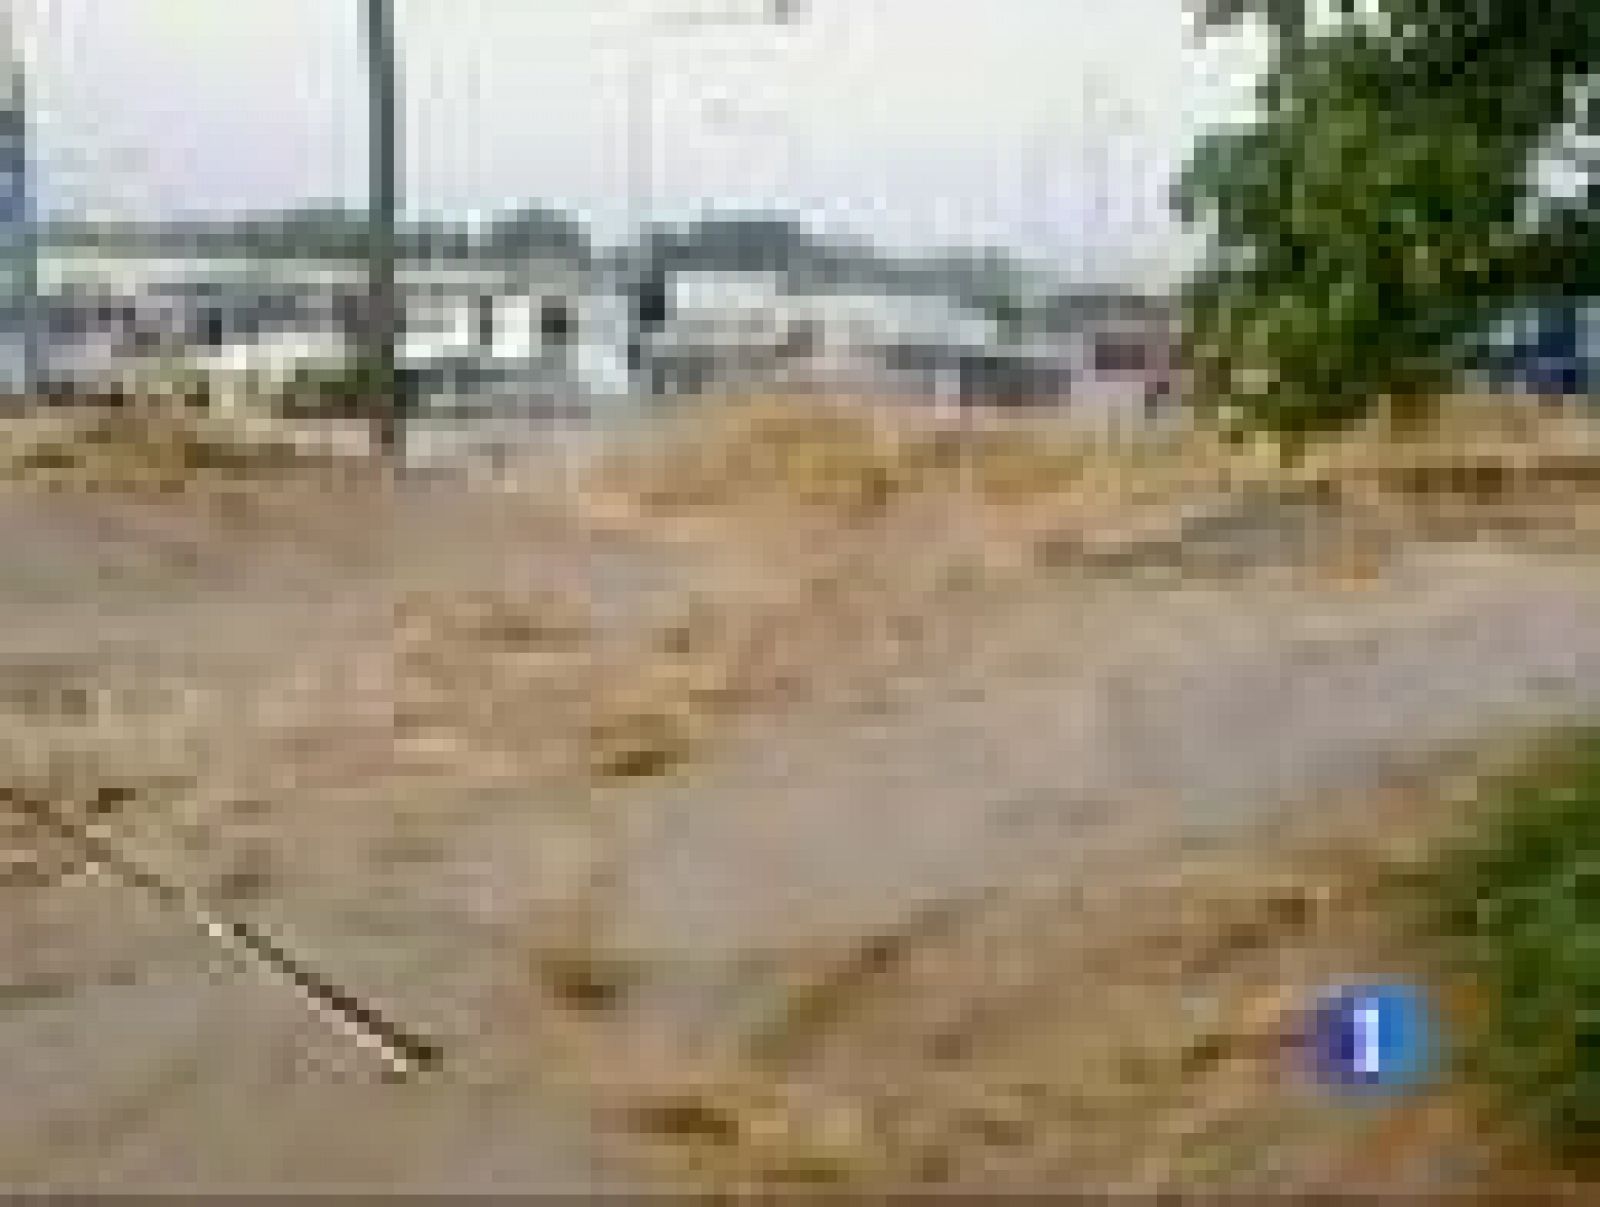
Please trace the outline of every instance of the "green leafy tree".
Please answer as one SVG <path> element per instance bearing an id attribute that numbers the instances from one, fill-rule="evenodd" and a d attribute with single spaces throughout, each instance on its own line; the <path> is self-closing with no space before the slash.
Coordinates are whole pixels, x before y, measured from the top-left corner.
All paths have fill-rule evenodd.
<path id="1" fill-rule="evenodd" d="M 1555 131 L 1575 114 L 1584 62 L 1593 64 L 1598 23 L 1578 8 L 1558 13 L 1562 41 L 1516 6 L 1482 3 L 1448 6 L 1405 0 L 1367 5 L 1368 15 L 1317 28 L 1306 3 L 1227 1 L 1210 18 L 1226 22 L 1253 8 L 1280 31 L 1274 60 L 1258 86 L 1261 115 L 1251 124 L 1217 130 L 1201 141 L 1174 194 L 1180 215 L 1211 228 L 1211 254 L 1186 288 L 1187 337 L 1201 397 L 1225 409 L 1240 426 L 1278 433 L 1292 452 L 1311 436 L 1353 424 L 1385 398 L 1398 418 L 1418 420 L 1456 373 L 1464 341 L 1517 301 L 1594 288 L 1599 243 L 1587 195 L 1562 208 L 1540 207 L 1531 168 Z M 1475 7 L 1487 25 L 1474 27 L 1460 12 Z M 1482 28 L 1495 28 L 1501 40 L 1483 44 Z"/>

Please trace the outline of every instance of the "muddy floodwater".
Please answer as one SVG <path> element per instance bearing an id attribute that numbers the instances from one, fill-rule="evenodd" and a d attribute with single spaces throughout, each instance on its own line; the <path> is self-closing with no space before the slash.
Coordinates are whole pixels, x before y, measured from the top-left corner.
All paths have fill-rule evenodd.
<path id="1" fill-rule="evenodd" d="M 739 968 L 889 928 L 929 905 L 1020 883 L 1066 882 L 1127 858 L 1147 860 L 1382 781 L 1413 757 L 1488 733 L 1580 715 L 1600 705 L 1600 564 L 1593 556 L 1484 545 L 1407 544 L 1358 589 L 1256 576 L 1157 583 L 1040 573 L 993 584 L 932 625 L 948 643 L 875 699 L 756 710 L 668 773 L 597 783 L 556 750 L 559 697 L 483 726 L 525 737 L 475 746 L 415 738 L 397 721 L 396 607 L 411 597 L 582 591 L 618 643 L 666 600 L 719 582 L 717 569 L 685 549 L 585 527 L 491 485 L 421 478 L 400 492 L 328 491 L 271 524 L 243 530 L 178 506 L 10 488 L 0 496 L 0 722 L 17 780 L 126 788 L 119 837 L 229 913 L 267 929 L 364 999 L 443 1044 L 445 1067 L 412 1083 L 386 1083 L 379 1060 L 256 969 L 229 964 L 190 921 L 133 890 L 62 864 L 55 875 L 8 873 L 0 889 L 0 1181 L 19 1186 L 134 1189 L 554 1189 L 638 1184 L 631 1145 L 595 1111 L 596 1058 L 537 989 L 536 938 L 605 882 L 604 942 L 638 963 L 632 1033 L 698 1034 L 736 1025 Z"/>

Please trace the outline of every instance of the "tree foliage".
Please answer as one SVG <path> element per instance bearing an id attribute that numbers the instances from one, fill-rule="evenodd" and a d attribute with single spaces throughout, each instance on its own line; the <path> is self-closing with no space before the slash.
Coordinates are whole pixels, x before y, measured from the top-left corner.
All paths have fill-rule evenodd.
<path id="1" fill-rule="evenodd" d="M 1226 25 L 1253 11 L 1277 31 L 1273 60 L 1258 85 L 1259 116 L 1250 124 L 1221 128 L 1201 140 L 1174 194 L 1180 215 L 1211 230 L 1211 254 L 1188 284 L 1186 304 L 1190 348 L 1203 398 L 1228 406 L 1245 424 L 1299 440 L 1358 421 L 1383 396 L 1409 413 L 1438 393 L 1455 374 L 1463 341 L 1518 302 L 1597 289 L 1600 259 L 1590 185 L 1563 206 L 1541 205 L 1533 167 L 1563 125 L 1586 122 L 1579 91 L 1600 59 L 1600 8 L 1584 0 L 1530 6 L 1518 0 L 1377 0 L 1328 6 L 1289 0 L 1216 0 L 1203 19 Z"/>

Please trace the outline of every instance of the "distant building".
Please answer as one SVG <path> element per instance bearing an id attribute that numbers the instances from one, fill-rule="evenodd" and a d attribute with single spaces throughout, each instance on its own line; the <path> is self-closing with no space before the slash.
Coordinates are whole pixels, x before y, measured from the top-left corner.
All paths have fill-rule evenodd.
<path id="1" fill-rule="evenodd" d="M 220 383 L 282 384 L 302 368 L 332 367 L 349 358 L 366 306 L 364 267 L 358 262 L 289 258 L 107 254 L 74 248 L 49 257 L 43 277 L 58 354 L 53 359 L 62 385 L 125 377 L 125 371 L 178 361 Z M 587 286 L 582 270 L 569 261 L 525 259 L 512 263 L 402 263 L 398 275 L 406 312 L 400 359 L 423 382 L 440 376 L 429 368 L 477 358 L 500 377 L 563 357 L 581 330 L 580 301 Z M 444 374 L 453 381 L 473 376 L 452 370 Z"/>
<path id="2" fill-rule="evenodd" d="M 946 295 L 903 293 L 865 288 L 831 288 L 817 281 L 802 289 L 782 274 L 772 270 L 694 269 L 670 274 L 667 314 L 647 347 L 657 383 L 667 392 L 695 393 L 708 389 L 753 387 L 771 384 L 851 389 L 917 388 L 908 381 L 888 382 L 885 356 L 907 342 L 930 346 L 983 348 L 994 336 L 992 322 Z"/>
<path id="3" fill-rule="evenodd" d="M 699 270 L 670 273 L 667 315 L 648 348 L 658 379 L 669 393 L 778 384 L 870 397 L 894 397 L 943 405 L 1054 408 L 1080 416 L 1092 426 L 1140 426 L 1177 409 L 1175 326 L 1162 300 L 1100 291 L 1077 298 L 1075 307 L 1058 311 L 1064 330 L 1008 328 L 991 315 L 949 293 L 811 283 L 803 289 L 776 271 Z"/>

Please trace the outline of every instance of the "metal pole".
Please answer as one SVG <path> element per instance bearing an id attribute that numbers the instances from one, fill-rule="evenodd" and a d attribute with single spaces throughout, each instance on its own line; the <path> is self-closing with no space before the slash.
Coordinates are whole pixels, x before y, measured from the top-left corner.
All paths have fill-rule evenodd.
<path id="1" fill-rule="evenodd" d="M 628 98 L 630 113 L 628 192 L 629 227 L 633 237 L 638 240 L 642 235 L 653 190 L 654 133 L 652 49 L 647 37 L 641 37 L 631 58 Z"/>
<path id="2" fill-rule="evenodd" d="M 629 65 L 628 97 L 628 228 L 636 251 L 643 253 L 638 263 L 631 265 L 628 275 L 629 311 L 627 328 L 629 369 L 636 389 L 645 377 L 645 326 L 642 316 L 642 298 L 652 273 L 652 252 L 645 237 L 648 212 L 653 200 L 655 143 L 654 132 L 654 77 L 651 45 L 646 30 L 635 45 Z"/>
<path id="3" fill-rule="evenodd" d="M 654 67 L 650 37 L 653 33 L 686 32 L 717 27 L 753 25 L 780 27 L 795 23 L 804 10 L 798 0 L 763 0 L 758 11 L 746 15 L 691 11 L 667 15 L 654 22 L 644 21 L 629 69 L 628 98 L 630 130 L 627 149 L 630 225 L 635 239 L 643 243 L 649 208 L 653 203 L 656 152 Z M 631 283 L 635 290 L 628 327 L 630 367 L 637 377 L 645 376 L 651 396 L 656 392 L 655 372 L 650 365 L 640 307 L 642 290 L 664 288 L 664 273 L 658 276 L 647 244 L 643 269 Z"/>
<path id="4" fill-rule="evenodd" d="M 5 15 L 4 35 L 10 71 L 4 170 L 12 213 L 6 217 L 15 224 L 11 250 L 14 278 L 5 303 L 20 325 L 22 361 L 22 388 L 25 397 L 36 400 L 41 383 L 42 349 L 40 325 L 38 216 L 32 177 L 33 169 L 26 65 L 9 10 Z"/>
<path id="5" fill-rule="evenodd" d="M 366 0 L 364 7 L 366 53 L 369 78 L 369 152 L 368 291 L 363 368 L 368 376 L 374 449 L 388 458 L 403 452 L 405 399 L 401 396 L 403 383 L 397 369 L 397 344 L 401 317 L 396 275 L 396 230 L 399 206 L 397 114 L 398 98 L 397 63 L 392 0 Z"/>

